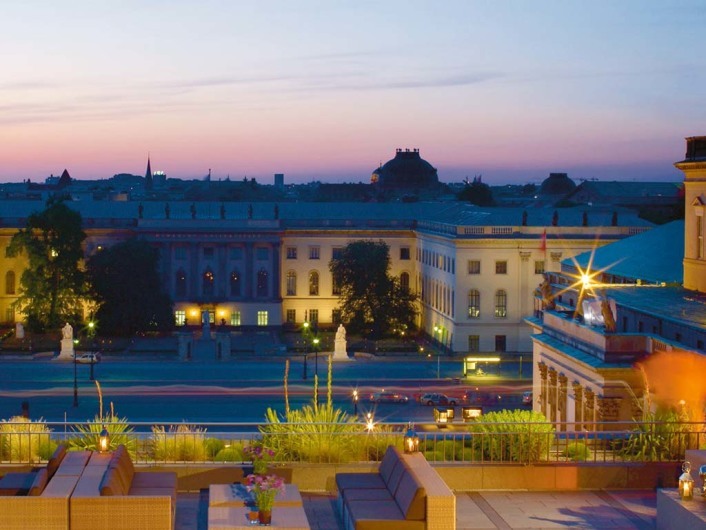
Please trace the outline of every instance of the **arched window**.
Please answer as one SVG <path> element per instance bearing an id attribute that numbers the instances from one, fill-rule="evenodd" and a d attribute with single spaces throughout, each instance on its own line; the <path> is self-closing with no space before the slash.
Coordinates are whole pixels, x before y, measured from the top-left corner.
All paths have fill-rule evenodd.
<path id="1" fill-rule="evenodd" d="M 476 289 L 470 289 L 468 296 L 468 318 L 480 318 L 480 292 Z"/>
<path id="2" fill-rule="evenodd" d="M 268 296 L 268 272 L 262 267 L 257 274 L 257 297 L 264 297 Z"/>
<path id="3" fill-rule="evenodd" d="M 234 297 L 241 296 L 241 275 L 237 269 L 231 272 L 230 279 L 230 295 Z"/>
<path id="4" fill-rule="evenodd" d="M 403 271 L 400 275 L 400 287 L 408 292 L 409 288 L 409 279 L 410 281 L 409 273 Z"/>
<path id="5" fill-rule="evenodd" d="M 319 296 L 319 273 L 316 271 L 311 271 L 309 274 L 309 296 Z"/>
<path id="6" fill-rule="evenodd" d="M 296 284 L 297 276 L 295 271 L 287 271 L 286 280 L 286 296 L 296 296 Z"/>
<path id="7" fill-rule="evenodd" d="M 495 318 L 507 318 L 507 294 L 505 290 L 497 290 L 495 296 Z"/>
<path id="8" fill-rule="evenodd" d="M 5 279 L 5 293 L 8 295 L 12 295 L 16 294 L 15 279 L 15 275 L 14 271 L 7 271 Z"/>
<path id="9" fill-rule="evenodd" d="M 179 269 L 176 274 L 175 279 L 175 293 L 177 297 L 182 297 L 186 296 L 187 286 L 187 280 L 185 272 L 183 269 Z"/>
<path id="10" fill-rule="evenodd" d="M 208 268 L 203 274 L 202 279 L 202 289 L 203 295 L 208 296 L 212 296 L 214 293 L 214 276 L 213 272 Z"/>

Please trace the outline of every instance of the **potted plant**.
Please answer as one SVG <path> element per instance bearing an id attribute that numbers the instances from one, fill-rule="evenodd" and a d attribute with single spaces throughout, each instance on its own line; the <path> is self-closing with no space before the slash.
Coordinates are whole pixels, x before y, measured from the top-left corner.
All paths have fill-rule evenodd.
<path id="1" fill-rule="evenodd" d="M 258 516 L 260 524 L 271 524 L 271 514 L 275 498 L 277 494 L 284 491 L 284 479 L 275 475 L 263 475 L 251 474 L 246 477 L 246 489 L 253 494 L 255 504 L 258 510 Z"/>
<path id="2" fill-rule="evenodd" d="M 265 448 L 262 444 L 258 443 L 247 446 L 243 450 L 243 454 L 251 460 L 253 467 L 253 473 L 256 475 L 266 475 L 268 463 L 274 458 L 275 453 L 273 450 Z"/>

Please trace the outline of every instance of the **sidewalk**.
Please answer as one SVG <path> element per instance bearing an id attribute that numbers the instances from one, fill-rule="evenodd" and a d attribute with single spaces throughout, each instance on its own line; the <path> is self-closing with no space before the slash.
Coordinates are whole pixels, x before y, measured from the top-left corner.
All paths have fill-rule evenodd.
<path id="1" fill-rule="evenodd" d="M 536 530 L 566 528 L 579 529 L 651 530 L 655 528 L 656 512 L 656 495 L 654 491 L 641 490 L 635 491 L 537 492 L 477 492 L 457 494 L 457 530 L 496 530 L 529 529 Z M 177 507 L 176 530 L 207 530 L 208 491 L 178 494 Z M 335 498 L 329 495 L 303 494 L 304 505 L 312 530 L 344 530 L 335 510 Z"/>

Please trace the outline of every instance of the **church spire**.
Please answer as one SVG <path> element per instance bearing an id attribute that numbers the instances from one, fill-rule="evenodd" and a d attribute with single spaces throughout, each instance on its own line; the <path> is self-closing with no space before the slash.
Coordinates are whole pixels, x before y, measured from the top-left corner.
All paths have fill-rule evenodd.
<path id="1" fill-rule="evenodd" d="M 146 189 L 152 189 L 153 183 L 153 177 L 151 167 L 151 165 L 150 156 L 148 152 L 148 158 L 146 171 L 145 176 L 145 185 Z"/>

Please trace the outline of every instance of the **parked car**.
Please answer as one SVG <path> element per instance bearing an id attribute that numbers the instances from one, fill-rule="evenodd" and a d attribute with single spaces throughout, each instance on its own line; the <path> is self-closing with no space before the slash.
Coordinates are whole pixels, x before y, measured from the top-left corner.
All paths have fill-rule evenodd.
<path id="1" fill-rule="evenodd" d="M 463 394 L 463 402 L 470 405 L 490 405 L 490 406 L 498 404 L 502 399 L 501 395 L 497 393 L 491 392 L 468 391 Z"/>
<path id="2" fill-rule="evenodd" d="M 388 392 L 377 392 L 370 395 L 370 401 L 377 403 L 407 403 L 409 399 L 406 395 L 398 393 Z"/>
<path id="3" fill-rule="evenodd" d="M 522 403 L 526 405 L 532 405 L 533 399 L 533 395 L 532 391 L 525 391 L 522 395 Z"/>
<path id="4" fill-rule="evenodd" d="M 76 356 L 76 362 L 83 364 L 94 364 L 100 361 L 100 354 L 92 352 L 87 352 Z"/>
<path id="5" fill-rule="evenodd" d="M 457 400 L 454 398 L 450 398 L 444 394 L 434 393 L 427 393 L 420 396 L 420 403 L 424 405 L 445 405 L 454 406 L 457 404 Z"/>

